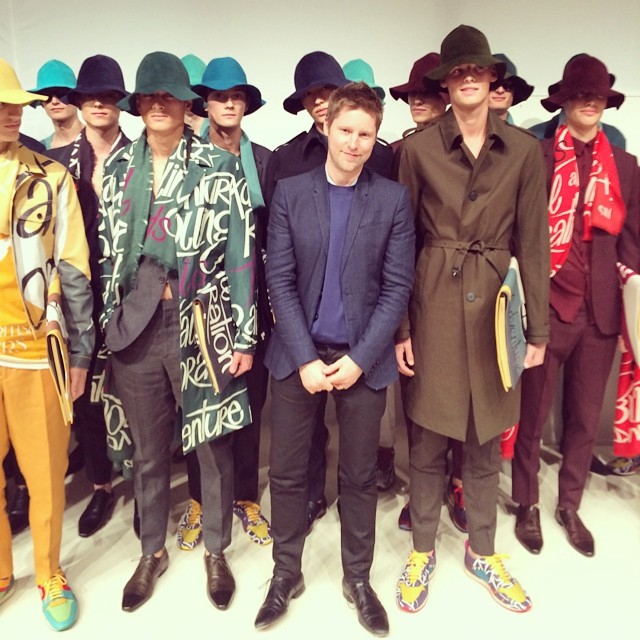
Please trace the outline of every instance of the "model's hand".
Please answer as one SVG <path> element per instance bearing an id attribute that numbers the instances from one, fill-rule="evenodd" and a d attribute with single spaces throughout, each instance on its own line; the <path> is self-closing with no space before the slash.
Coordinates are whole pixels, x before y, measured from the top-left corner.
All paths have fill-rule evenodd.
<path id="1" fill-rule="evenodd" d="M 253 355 L 236 351 L 234 351 L 233 354 L 232 361 L 229 367 L 229 372 L 236 378 L 249 371 L 252 367 L 253 359 Z"/>
<path id="2" fill-rule="evenodd" d="M 76 367 L 70 367 L 69 373 L 70 379 L 70 395 L 72 403 L 84 393 L 87 375 L 87 369 Z"/>
<path id="3" fill-rule="evenodd" d="M 398 371 L 402 374 L 411 377 L 415 375 L 415 373 L 412 368 L 414 365 L 414 357 L 412 347 L 411 338 L 406 338 L 406 339 L 395 344 L 395 349 Z"/>
<path id="4" fill-rule="evenodd" d="M 359 378 L 363 372 L 361 368 L 346 354 L 332 364 L 325 367 L 324 372 L 328 379 L 335 389 L 342 390 L 350 388 Z"/>
<path id="5" fill-rule="evenodd" d="M 541 365 L 543 362 L 546 348 L 546 344 L 527 344 L 527 349 L 524 362 L 524 368 L 527 369 Z"/>
<path id="6" fill-rule="evenodd" d="M 304 387 L 311 395 L 323 391 L 330 391 L 334 388 L 325 375 L 325 364 L 322 360 L 318 359 L 302 365 L 299 369 L 299 374 Z"/>

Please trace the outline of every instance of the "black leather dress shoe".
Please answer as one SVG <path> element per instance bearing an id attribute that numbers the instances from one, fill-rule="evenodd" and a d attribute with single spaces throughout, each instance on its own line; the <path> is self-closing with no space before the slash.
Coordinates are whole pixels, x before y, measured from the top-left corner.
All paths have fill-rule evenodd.
<path id="1" fill-rule="evenodd" d="M 216 608 L 222 610 L 227 609 L 232 599 L 235 592 L 235 581 L 224 556 L 211 554 L 204 556 L 205 565 L 207 577 L 207 592 L 209 599 Z"/>
<path id="2" fill-rule="evenodd" d="M 167 550 L 163 548 L 163 554 L 158 558 L 154 555 L 142 556 L 136 569 L 133 575 L 123 589 L 122 608 L 125 611 L 133 611 L 142 605 L 151 597 L 156 580 L 167 570 L 169 559 Z"/>
<path id="3" fill-rule="evenodd" d="M 358 620 L 362 626 L 375 636 L 382 637 L 389 635 L 389 624 L 386 612 L 368 581 L 348 581 L 343 577 L 343 594 L 347 601 L 354 604 L 358 614 Z"/>
<path id="4" fill-rule="evenodd" d="M 28 490 L 26 486 L 18 486 L 15 490 L 11 503 L 7 506 L 7 511 L 12 535 L 16 535 L 25 529 L 29 526 L 29 506 L 30 500 Z"/>
<path id="5" fill-rule="evenodd" d="M 569 541 L 572 547 L 582 554 L 588 557 L 593 557 L 595 550 L 595 546 L 593 536 L 583 523 L 575 510 L 562 508 L 558 507 L 556 511 L 556 519 L 561 526 L 565 529 Z"/>
<path id="6" fill-rule="evenodd" d="M 134 498 L 134 506 L 133 525 L 133 529 L 136 536 L 139 541 L 140 537 L 140 519 L 137 502 Z"/>
<path id="7" fill-rule="evenodd" d="M 324 496 L 320 499 L 315 501 L 309 501 L 307 511 L 307 532 L 310 531 L 315 521 L 319 519 L 325 515 L 327 511 L 327 502 Z"/>
<path id="8" fill-rule="evenodd" d="M 516 511 L 515 535 L 519 542 L 530 552 L 534 554 L 539 554 L 543 545 L 543 541 L 541 529 L 539 509 L 534 505 L 530 506 L 526 505 L 519 505 Z"/>
<path id="9" fill-rule="evenodd" d="M 290 600 L 297 597 L 302 594 L 305 588 L 304 580 L 301 573 L 297 580 L 293 580 L 283 576 L 273 576 L 266 598 L 259 610 L 254 623 L 256 628 L 262 629 L 270 626 L 280 619 L 287 611 Z"/>
<path id="10" fill-rule="evenodd" d="M 115 498 L 112 491 L 108 491 L 104 489 L 97 489 L 94 493 L 88 505 L 80 516 L 78 524 L 79 537 L 88 537 L 92 535 L 102 528 L 111 517 L 115 501 Z"/>

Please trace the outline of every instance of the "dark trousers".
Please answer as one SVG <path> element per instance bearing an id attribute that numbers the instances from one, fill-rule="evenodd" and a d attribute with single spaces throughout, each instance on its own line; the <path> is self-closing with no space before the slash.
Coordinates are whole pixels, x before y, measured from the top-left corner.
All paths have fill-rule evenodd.
<path id="1" fill-rule="evenodd" d="M 309 455 L 319 406 L 326 403 L 326 393 L 308 394 L 296 372 L 284 380 L 272 380 L 270 479 L 272 515 L 274 574 L 294 578 L 300 574 L 302 553 L 307 530 L 308 470 Z M 338 473 L 341 490 L 341 549 L 344 575 L 350 580 L 368 580 L 374 551 L 377 495 L 376 482 L 376 458 L 381 419 L 386 405 L 386 389 L 373 390 L 366 386 L 362 377 L 350 389 L 333 391 L 339 428 L 339 464 Z M 325 363 L 332 363 L 347 352 L 323 346 L 317 353 Z"/>
<path id="2" fill-rule="evenodd" d="M 462 445 L 462 476 L 469 533 L 469 543 L 473 551 L 481 555 L 493 555 L 496 529 L 499 472 L 501 464 L 500 435 L 481 445 L 478 441 L 471 411 L 466 440 Z M 445 486 L 446 456 L 450 439 L 414 423 L 410 456 L 410 503 L 414 548 L 421 552 L 428 552 L 434 549 L 442 505 L 442 498 Z"/>
<path id="3" fill-rule="evenodd" d="M 522 377 L 522 399 L 521 416 L 512 465 L 512 497 L 517 504 L 532 505 L 539 501 L 538 475 L 540 464 L 540 446 L 543 428 L 547 420 L 556 395 L 560 367 L 564 364 L 562 421 L 563 425 L 561 448 L 563 457 L 559 474 L 559 487 L 558 506 L 575 510 L 579 508 L 585 484 L 588 476 L 604 395 L 616 348 L 617 336 L 604 336 L 595 325 L 587 309 L 583 307 L 572 324 L 561 322 L 554 310 L 550 310 L 550 342 L 546 350 L 544 362 L 541 366 L 525 371 Z"/>

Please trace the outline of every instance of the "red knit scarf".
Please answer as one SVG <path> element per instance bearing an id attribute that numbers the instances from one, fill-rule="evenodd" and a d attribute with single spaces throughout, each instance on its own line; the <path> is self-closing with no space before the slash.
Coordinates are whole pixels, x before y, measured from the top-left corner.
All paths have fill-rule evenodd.
<path id="1" fill-rule="evenodd" d="M 570 251 L 575 212 L 579 197 L 580 188 L 578 167 L 572 138 L 566 125 L 561 125 L 556 131 L 554 143 L 554 167 L 548 211 L 550 231 L 551 259 L 551 278 L 557 273 L 566 261 Z M 583 217 L 583 239 L 590 242 L 592 238 L 592 227 L 597 227 L 612 235 L 618 235 L 622 229 L 627 211 L 621 195 L 618 173 L 608 139 L 600 128 L 594 141 L 592 157 L 592 164 L 584 196 Z"/>

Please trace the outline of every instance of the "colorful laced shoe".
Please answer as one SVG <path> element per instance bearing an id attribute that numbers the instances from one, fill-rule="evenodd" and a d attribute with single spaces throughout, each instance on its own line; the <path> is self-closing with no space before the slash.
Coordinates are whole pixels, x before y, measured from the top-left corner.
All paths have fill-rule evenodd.
<path id="1" fill-rule="evenodd" d="M 240 519 L 244 530 L 252 541 L 259 545 L 267 545 L 271 543 L 272 539 L 270 525 L 266 518 L 262 515 L 258 504 L 251 501 L 243 500 L 235 500 L 233 504 L 233 511 Z"/>
<path id="2" fill-rule="evenodd" d="M 609 462 L 607 466 L 612 474 L 620 476 L 628 476 L 636 474 L 640 471 L 640 456 L 636 456 L 632 457 L 618 457 Z"/>
<path id="3" fill-rule="evenodd" d="M 489 556 L 479 556 L 474 559 L 469 550 L 469 542 L 465 541 L 465 568 L 468 575 L 487 588 L 493 598 L 501 605 L 511 611 L 519 613 L 529 611 L 532 606 L 531 600 L 516 579 L 511 576 L 502 563 L 502 558 L 509 557 L 502 554 L 496 554 Z"/>
<path id="4" fill-rule="evenodd" d="M 457 529 L 463 533 L 468 533 L 467 520 L 464 502 L 463 486 L 456 486 L 453 481 L 453 476 L 450 477 L 445 493 L 445 503 L 448 509 L 452 522 Z"/>
<path id="5" fill-rule="evenodd" d="M 193 550 L 198 544 L 202 537 L 202 509 L 200 503 L 193 499 L 190 499 L 186 509 L 178 524 L 177 535 L 177 545 L 180 550 Z"/>
<path id="6" fill-rule="evenodd" d="M 74 594 L 67 582 L 65 576 L 60 572 L 55 574 L 43 583 L 37 585 L 41 596 L 43 613 L 48 624 L 53 631 L 63 631 L 70 628 L 75 622 L 78 616 L 78 605 Z"/>
<path id="7" fill-rule="evenodd" d="M 436 563 L 435 550 L 430 553 L 413 551 L 409 556 L 404 570 L 397 583 L 396 592 L 396 601 L 400 609 L 407 612 L 414 613 L 423 608 L 427 601 L 429 581 L 434 572 Z"/>
<path id="8" fill-rule="evenodd" d="M 0 579 L 0 584 L 5 585 L 0 587 L 0 606 L 5 602 L 12 596 L 15 591 L 15 581 L 13 575 L 8 578 Z"/>
<path id="9" fill-rule="evenodd" d="M 410 507 L 410 502 L 408 501 L 401 510 L 398 520 L 398 525 L 399 529 L 406 531 L 412 531 L 412 525 Z"/>

